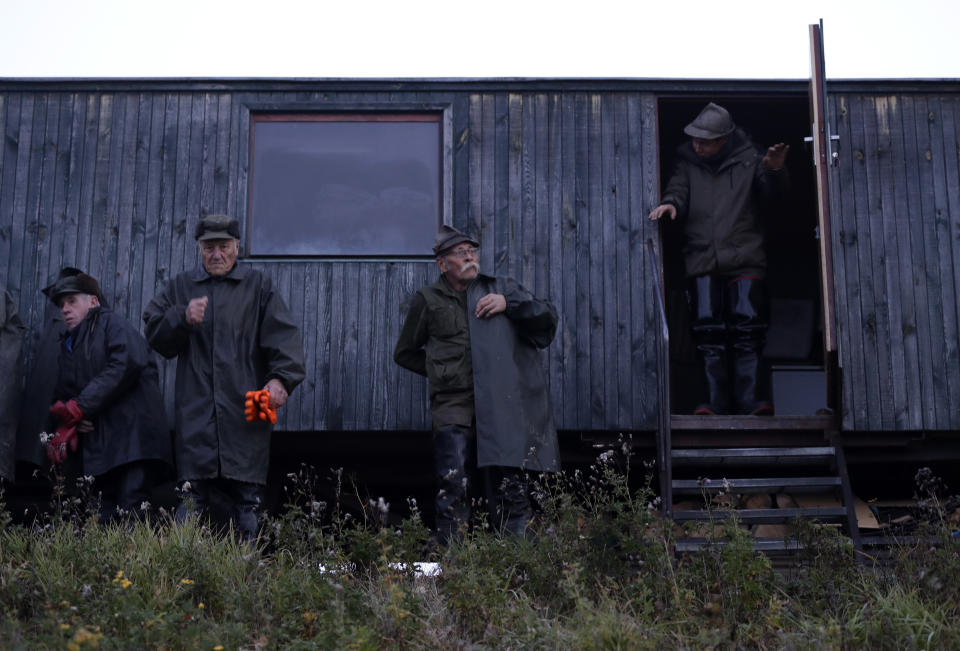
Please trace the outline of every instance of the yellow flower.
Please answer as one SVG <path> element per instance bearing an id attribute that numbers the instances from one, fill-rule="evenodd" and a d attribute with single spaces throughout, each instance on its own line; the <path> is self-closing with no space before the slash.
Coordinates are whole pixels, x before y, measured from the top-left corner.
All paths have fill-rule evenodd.
<path id="1" fill-rule="evenodd" d="M 191 585 L 195 583 L 192 579 L 186 578 L 185 578 L 181 580 L 181 583 L 185 585 Z"/>
<path id="2" fill-rule="evenodd" d="M 71 628 L 72 627 L 68 624 L 64 623 L 62 624 L 60 624 L 60 630 L 67 630 Z"/>
<path id="3" fill-rule="evenodd" d="M 217 646 L 213 647 L 213 651 L 223 651 L 224 647 L 223 645 L 215 645 Z"/>
<path id="4" fill-rule="evenodd" d="M 202 602 L 198 603 L 198 609 L 203 609 L 205 608 L 205 604 Z"/>
<path id="5" fill-rule="evenodd" d="M 120 584 L 121 586 L 124 590 L 131 586 L 133 582 L 127 579 L 123 579 Z"/>

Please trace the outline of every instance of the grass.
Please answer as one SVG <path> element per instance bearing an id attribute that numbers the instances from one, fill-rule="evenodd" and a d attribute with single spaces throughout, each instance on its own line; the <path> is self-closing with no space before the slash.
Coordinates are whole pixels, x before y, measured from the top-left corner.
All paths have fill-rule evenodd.
<path id="1" fill-rule="evenodd" d="M 796 531 L 806 546 L 790 569 L 775 572 L 767 557 L 754 553 L 749 534 L 733 521 L 722 524 L 724 545 L 677 559 L 670 552 L 676 529 L 662 519 L 649 489 L 631 490 L 625 454 L 603 455 L 588 472 L 541 477 L 533 490 L 539 508 L 530 539 L 505 538 L 478 521 L 461 541 L 444 550 L 429 547 L 429 533 L 414 503 L 399 526 L 388 524 L 388 504 L 371 500 L 359 518 L 318 500 L 320 479 L 308 468 L 288 478 L 286 508 L 276 517 L 264 517 L 264 534 L 257 546 L 248 546 L 193 519 L 177 525 L 164 512 L 128 525 L 99 525 L 84 501 L 59 496 L 50 514 L 32 526 L 15 525 L 0 517 L 0 637 L 5 648 L 199 649 L 562 648 L 595 649 L 674 648 L 850 648 L 939 649 L 960 647 L 960 559 L 940 502 L 923 501 L 935 541 L 896 549 L 889 564 L 868 567 L 856 564 L 849 544 L 832 530 L 810 526 Z M 414 573 L 413 561 L 438 560 L 443 573 L 435 579 Z"/>

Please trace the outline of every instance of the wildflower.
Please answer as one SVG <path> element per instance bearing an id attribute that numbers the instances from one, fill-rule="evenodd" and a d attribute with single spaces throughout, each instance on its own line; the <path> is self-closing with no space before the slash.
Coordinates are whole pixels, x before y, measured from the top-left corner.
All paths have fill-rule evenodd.
<path id="1" fill-rule="evenodd" d="M 53 438 L 54 434 L 53 433 L 41 432 L 39 435 L 39 439 L 42 444 L 46 445 L 49 441 L 49 440 Z"/>
<path id="2" fill-rule="evenodd" d="M 213 647 L 213 651 L 223 651 L 224 647 L 223 645 L 215 645 L 217 646 Z"/>
<path id="3" fill-rule="evenodd" d="M 123 578 L 124 574 L 122 570 L 118 570 L 112 582 L 116 583 L 120 582 Z"/>
<path id="4" fill-rule="evenodd" d="M 203 609 L 205 608 L 205 604 L 203 602 L 199 602 L 197 607 L 202 610 Z"/>
<path id="5" fill-rule="evenodd" d="M 185 481 L 181 486 L 181 490 L 184 492 L 190 492 L 192 488 L 192 486 L 190 482 L 189 481 Z"/>
<path id="6" fill-rule="evenodd" d="M 151 507 L 151 503 L 150 502 L 145 500 L 141 502 L 140 507 L 139 507 L 141 511 L 149 511 Z"/>
<path id="7" fill-rule="evenodd" d="M 181 583 L 185 585 L 193 585 L 195 582 L 191 579 L 187 578 L 181 579 Z"/>
<path id="8" fill-rule="evenodd" d="M 121 587 L 125 590 L 132 585 L 132 581 L 131 581 L 127 579 L 123 579 L 120 583 Z"/>
<path id="9" fill-rule="evenodd" d="M 61 624 L 60 625 L 60 630 L 67 630 L 71 628 L 71 627 L 69 624 L 63 623 Z"/>

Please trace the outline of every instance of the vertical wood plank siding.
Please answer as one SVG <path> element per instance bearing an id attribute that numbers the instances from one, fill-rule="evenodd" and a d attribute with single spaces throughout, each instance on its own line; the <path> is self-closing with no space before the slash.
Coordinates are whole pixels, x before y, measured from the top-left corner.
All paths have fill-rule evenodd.
<path id="1" fill-rule="evenodd" d="M 831 210 L 834 227 L 833 255 L 837 265 L 835 279 L 838 317 L 844 430 L 960 430 L 960 192 L 960 136 L 957 125 L 960 114 L 960 99 L 953 95 L 919 94 L 838 94 L 831 97 L 831 115 L 839 140 L 839 164 L 831 169 Z"/>
<path id="2" fill-rule="evenodd" d="M 306 92 L 203 90 L 102 90 L 92 83 L 88 91 L 0 91 L 0 271 L 31 330 L 27 348 L 29 364 L 46 304 L 39 290 L 62 265 L 78 265 L 98 277 L 111 306 L 136 324 L 147 302 L 172 276 L 198 263 L 192 230 L 200 214 L 226 212 L 245 218 L 248 198 L 250 106 L 282 105 L 286 108 L 413 105 L 449 106 L 453 224 L 481 235 L 483 269 L 511 276 L 554 302 L 562 315 L 557 340 L 544 356 L 558 427 L 569 430 L 653 429 L 656 425 L 656 355 L 651 334 L 655 319 L 643 243 L 657 231 L 644 217 L 658 198 L 655 96 L 640 92 L 531 91 Z M 271 275 L 303 330 L 309 376 L 280 415 L 280 430 L 420 430 L 429 427 L 426 381 L 394 366 L 391 352 L 411 295 L 437 275 L 433 261 L 337 260 L 248 261 Z M 942 158 L 927 174 L 940 178 L 939 194 L 928 197 L 931 204 L 953 197 Z M 172 402 L 174 362 L 162 367 L 166 404 Z M 935 372 L 953 382 L 948 392 L 960 408 L 958 378 L 945 368 Z M 935 327 L 957 329 L 955 311 Z M 936 237 L 958 230 L 944 218 Z M 951 288 L 927 297 L 924 307 L 952 292 Z M 939 152 L 946 150 L 946 132 L 938 132 Z"/>

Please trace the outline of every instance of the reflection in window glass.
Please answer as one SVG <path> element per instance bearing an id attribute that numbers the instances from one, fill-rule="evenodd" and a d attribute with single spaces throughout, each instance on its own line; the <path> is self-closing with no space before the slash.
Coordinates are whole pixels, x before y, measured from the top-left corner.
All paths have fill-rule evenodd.
<path id="1" fill-rule="evenodd" d="M 401 115 L 363 114 L 339 115 L 269 115 L 253 116 L 253 150 L 251 180 L 251 223 L 250 252 L 254 255 L 427 255 L 441 220 L 441 130 L 439 114 Z"/>

